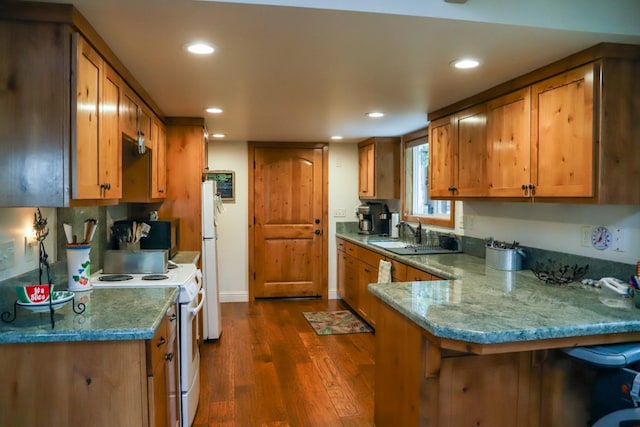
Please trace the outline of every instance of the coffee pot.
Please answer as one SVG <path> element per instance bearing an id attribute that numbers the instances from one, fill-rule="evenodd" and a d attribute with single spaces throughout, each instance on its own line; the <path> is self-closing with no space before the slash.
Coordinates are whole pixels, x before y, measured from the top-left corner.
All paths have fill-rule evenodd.
<path id="1" fill-rule="evenodd" d="M 368 202 L 365 204 L 358 206 L 356 211 L 358 219 L 359 233 L 362 234 L 381 234 L 381 222 L 380 215 L 382 211 L 382 205 L 379 203 Z"/>

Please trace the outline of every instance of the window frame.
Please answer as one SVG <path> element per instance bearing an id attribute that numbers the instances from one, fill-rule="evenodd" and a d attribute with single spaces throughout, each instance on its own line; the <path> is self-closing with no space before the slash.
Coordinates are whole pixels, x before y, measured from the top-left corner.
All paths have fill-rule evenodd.
<path id="1" fill-rule="evenodd" d="M 419 221 L 423 224 L 429 224 L 449 228 L 454 228 L 455 220 L 455 200 L 449 200 L 451 204 L 450 209 L 450 214 L 449 219 L 444 219 L 432 217 L 425 215 L 406 215 L 406 184 L 405 180 L 406 150 L 411 147 L 423 144 L 428 142 L 429 128 L 426 127 L 402 136 L 401 141 L 401 218 L 406 221 L 417 222 Z"/>

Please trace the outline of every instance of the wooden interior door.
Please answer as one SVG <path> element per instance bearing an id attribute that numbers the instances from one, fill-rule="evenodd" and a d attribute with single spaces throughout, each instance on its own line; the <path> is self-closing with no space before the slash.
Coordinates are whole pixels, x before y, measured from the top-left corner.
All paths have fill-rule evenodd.
<path id="1" fill-rule="evenodd" d="M 326 195 L 324 156 L 324 148 L 306 147 L 254 146 L 253 192 L 253 233 L 251 269 L 252 298 L 326 296 L 325 264 Z"/>

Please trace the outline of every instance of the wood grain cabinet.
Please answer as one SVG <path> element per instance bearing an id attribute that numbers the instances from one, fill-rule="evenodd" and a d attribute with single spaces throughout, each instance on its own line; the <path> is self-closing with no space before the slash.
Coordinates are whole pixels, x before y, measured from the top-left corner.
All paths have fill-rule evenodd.
<path id="1" fill-rule="evenodd" d="M 359 197 L 362 199 L 398 199 L 400 190 L 400 138 L 390 137 L 375 137 L 359 142 Z"/>
<path id="2" fill-rule="evenodd" d="M 430 129 L 430 142 L 429 191 L 432 196 L 439 197 L 472 197 L 483 196 L 487 194 L 486 137 L 486 105 L 482 104 L 441 119 L 432 123 Z"/>
<path id="3" fill-rule="evenodd" d="M 177 427 L 179 423 L 179 398 L 176 307 L 172 304 L 151 340 L 78 341 L 74 342 L 45 342 L 6 344 L 0 345 L 0 377 L 4 384 L 12 384 L 16 386 L 0 388 L 0 426 L 94 426 Z M 33 409 L 37 401 L 37 410 Z"/>
<path id="4" fill-rule="evenodd" d="M 72 114 L 75 118 L 75 127 L 72 131 L 71 151 L 72 165 L 72 198 L 77 199 L 119 199 L 122 193 L 121 176 L 121 141 L 118 122 L 118 114 L 121 90 L 123 84 L 120 78 L 83 37 L 75 32 L 73 39 L 76 49 L 76 68 L 74 85 L 75 101 L 72 105 Z"/>
<path id="5" fill-rule="evenodd" d="M 640 89 L 640 47 L 603 43 L 436 112 L 430 113 L 430 193 L 433 198 L 471 197 L 508 198 L 563 202 L 614 204 L 640 204 L 640 191 L 628 177 L 637 173 L 640 145 L 632 143 L 640 138 L 640 128 L 634 124 L 640 121 L 640 105 L 633 98 Z M 483 136 L 482 113 L 483 108 L 486 112 L 486 137 Z M 458 105 L 465 108 L 455 111 Z"/>
<path id="6" fill-rule="evenodd" d="M 0 126 L 2 133 L 0 140 L 0 168 L 4 171 L 3 180 L 4 184 L 0 190 L 0 206 L 70 206 L 77 202 L 108 199 L 116 203 L 121 191 L 118 115 L 121 80 L 86 39 L 69 25 L 49 23 L 0 20 L 0 38 L 16 41 L 0 45 L 0 55 L 3 59 L 0 72 L 0 86 L 13 89 L 0 94 Z"/>
<path id="7" fill-rule="evenodd" d="M 144 144 L 146 148 L 152 149 L 151 134 L 151 130 L 152 114 L 145 105 L 143 101 L 137 96 L 129 86 L 125 86 L 123 93 L 123 101 L 120 112 L 120 123 L 122 134 L 132 142 Z"/>
<path id="8" fill-rule="evenodd" d="M 377 321 L 378 301 L 368 289 L 369 283 L 377 283 L 380 259 L 392 262 L 392 281 L 421 281 L 440 280 L 440 278 L 429 273 L 407 265 L 396 260 L 392 260 L 378 253 L 340 238 L 336 238 L 337 248 L 337 294 L 368 323 L 375 328 Z"/>

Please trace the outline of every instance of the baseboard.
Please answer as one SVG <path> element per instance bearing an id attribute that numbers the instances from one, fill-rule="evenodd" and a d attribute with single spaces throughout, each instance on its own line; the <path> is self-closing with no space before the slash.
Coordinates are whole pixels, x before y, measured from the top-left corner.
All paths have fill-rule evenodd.
<path id="1" fill-rule="evenodd" d="M 249 302 L 248 292 L 235 292 L 220 292 L 220 303 L 233 302 Z"/>
<path id="2" fill-rule="evenodd" d="M 230 291 L 232 292 L 220 292 L 220 303 L 233 302 L 248 302 L 249 300 L 247 292 Z M 328 299 L 340 299 L 340 298 L 335 290 L 333 291 L 329 291 L 328 295 Z"/>

